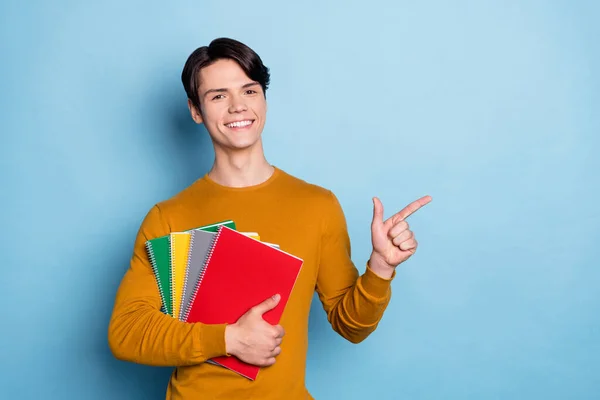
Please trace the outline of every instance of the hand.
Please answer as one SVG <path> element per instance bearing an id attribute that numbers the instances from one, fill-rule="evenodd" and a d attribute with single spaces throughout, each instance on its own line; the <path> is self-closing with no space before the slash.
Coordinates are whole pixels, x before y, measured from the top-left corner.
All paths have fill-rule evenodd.
<path id="1" fill-rule="evenodd" d="M 373 251 L 370 262 L 370 266 L 377 273 L 381 272 L 381 275 L 391 276 L 393 269 L 406 260 L 415 253 L 418 245 L 413 233 L 405 219 L 420 208 L 428 203 L 432 200 L 430 196 L 425 196 L 413 202 L 403 209 L 388 219 L 383 222 L 383 206 L 379 199 L 375 197 L 373 200 L 374 204 L 373 219 L 371 229 L 371 234 L 373 247 Z"/>
<path id="2" fill-rule="evenodd" d="M 269 366 L 275 363 L 275 357 L 279 355 L 281 351 L 280 347 L 284 333 L 284 329 L 279 325 L 274 326 L 265 321 L 262 316 L 266 312 L 276 307 L 280 300 L 280 296 L 276 295 L 255 306 L 246 313 L 234 324 L 227 326 L 225 331 L 226 349 L 227 353 L 232 355 L 247 363 L 262 367 Z"/>

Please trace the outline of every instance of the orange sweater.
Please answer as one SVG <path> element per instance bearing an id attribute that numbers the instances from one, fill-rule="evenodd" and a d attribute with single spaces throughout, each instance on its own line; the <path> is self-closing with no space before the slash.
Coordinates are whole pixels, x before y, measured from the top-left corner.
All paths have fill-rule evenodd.
<path id="1" fill-rule="evenodd" d="M 343 211 L 332 192 L 294 177 L 275 167 L 275 173 L 264 183 L 246 188 L 231 188 L 219 185 L 206 175 L 170 199 L 156 204 L 145 217 L 135 241 L 133 256 L 117 293 L 108 333 L 109 346 L 117 359 L 149 365 L 175 367 L 166 391 L 166 400 L 191 399 L 312 399 L 305 386 L 305 373 L 309 312 L 313 295 L 316 290 L 333 329 L 349 341 L 357 343 L 365 339 L 377 326 L 391 297 L 390 279 L 382 279 L 368 268 L 360 277 L 350 257 L 350 244 Z M 237 230 L 259 232 L 262 241 L 280 244 L 281 249 L 304 259 L 303 267 L 281 320 L 286 333 L 281 344 L 282 351 L 274 365 L 262 369 L 256 381 L 251 381 L 222 367 L 204 362 L 209 358 L 226 354 L 224 335 L 225 325 L 210 325 L 182 322 L 160 312 L 161 300 L 144 245 L 147 240 L 176 231 L 183 231 L 227 219 L 235 220 Z"/>

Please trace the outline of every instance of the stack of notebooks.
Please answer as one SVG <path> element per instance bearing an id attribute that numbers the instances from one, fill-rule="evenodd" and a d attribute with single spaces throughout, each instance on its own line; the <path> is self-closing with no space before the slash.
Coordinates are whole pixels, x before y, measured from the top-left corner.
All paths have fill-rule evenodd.
<path id="1" fill-rule="evenodd" d="M 181 321 L 192 323 L 198 322 L 206 324 L 233 324 L 251 308 L 275 294 L 280 294 L 281 300 L 277 306 L 263 315 L 264 320 L 274 325 L 279 323 L 302 266 L 303 260 L 280 249 L 278 244 L 262 242 L 257 232 L 238 232 L 234 221 L 227 220 L 181 232 L 172 232 L 167 235 L 146 241 L 146 248 L 162 300 L 162 312 Z M 260 368 L 246 363 L 235 357 L 214 357 L 208 362 L 230 369 L 251 380 L 256 379 Z"/>

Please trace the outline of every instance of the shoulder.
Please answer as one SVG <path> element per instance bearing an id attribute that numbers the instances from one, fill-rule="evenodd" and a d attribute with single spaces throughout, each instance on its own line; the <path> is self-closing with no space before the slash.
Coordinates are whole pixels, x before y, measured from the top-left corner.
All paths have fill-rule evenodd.
<path id="1" fill-rule="evenodd" d="M 325 187 L 290 174 L 282 170 L 279 170 L 282 189 L 285 193 L 295 197 L 300 197 L 306 205 L 311 207 L 315 210 L 320 209 L 325 211 L 325 214 L 336 211 L 341 208 L 337 197 L 331 189 Z"/>
<path id="2" fill-rule="evenodd" d="M 347 224 L 345 214 L 336 194 L 330 189 L 320 185 L 286 174 L 285 178 L 288 182 L 289 187 L 296 189 L 287 191 L 296 198 L 300 197 L 300 202 L 294 202 L 304 210 L 298 213 L 310 219 L 318 225 L 321 238 L 325 240 L 332 238 L 345 238 L 347 235 Z"/>
<path id="3" fill-rule="evenodd" d="M 160 236 L 160 235 L 170 232 L 170 226 L 171 217 L 175 215 L 179 215 L 192 205 L 198 202 L 199 196 L 203 196 L 203 191 L 200 187 L 202 184 L 202 179 L 199 179 L 169 197 L 159 200 L 151 205 L 144 219 L 143 225 L 155 227 L 158 231 L 153 234 Z"/>
<path id="4" fill-rule="evenodd" d="M 163 215 L 169 215 L 173 213 L 179 213 L 191 205 L 196 204 L 201 201 L 203 197 L 208 195 L 208 191 L 203 189 L 205 185 L 204 178 L 201 177 L 179 191 L 168 197 L 157 202 L 154 207 L 160 210 Z"/>
<path id="5" fill-rule="evenodd" d="M 280 175 L 279 179 L 282 185 L 284 185 L 291 190 L 305 194 L 317 199 L 325 200 L 333 194 L 331 190 L 322 186 L 308 181 L 297 176 L 291 174 L 283 170 L 279 169 L 278 174 Z"/>

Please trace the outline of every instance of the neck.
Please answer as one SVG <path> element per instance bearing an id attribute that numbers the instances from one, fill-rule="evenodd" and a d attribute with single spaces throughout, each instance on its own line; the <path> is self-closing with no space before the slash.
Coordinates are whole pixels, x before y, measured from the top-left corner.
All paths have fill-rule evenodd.
<path id="1" fill-rule="evenodd" d="M 221 185 L 231 187 L 244 187 L 257 185 L 269 179 L 275 168 L 268 163 L 263 153 L 261 144 L 257 142 L 257 145 L 250 148 L 238 151 L 232 151 L 224 149 L 215 146 L 215 160 L 211 169 L 208 173 L 209 178 Z"/>

